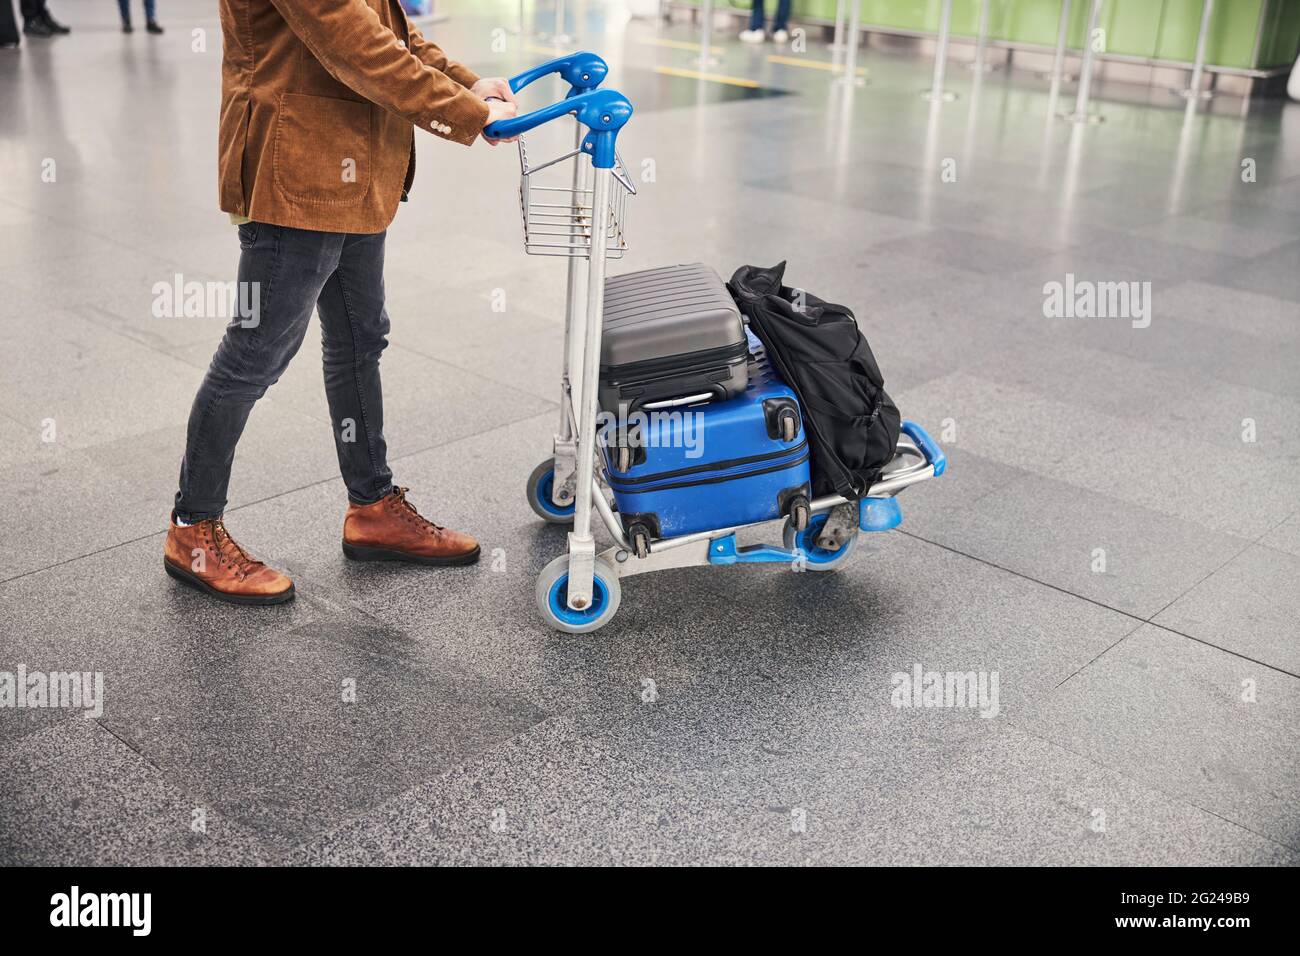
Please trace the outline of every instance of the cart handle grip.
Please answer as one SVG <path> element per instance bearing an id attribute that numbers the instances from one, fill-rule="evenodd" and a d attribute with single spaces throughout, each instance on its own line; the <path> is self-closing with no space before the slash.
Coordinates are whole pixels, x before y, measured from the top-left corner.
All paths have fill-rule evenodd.
<path id="1" fill-rule="evenodd" d="M 510 78 L 508 82 L 512 92 L 517 92 L 543 76 L 558 73 L 571 87 L 569 95 L 573 96 L 595 89 L 605 78 L 609 69 L 603 58 L 593 52 L 579 51 L 547 61 Z"/>
<path id="2" fill-rule="evenodd" d="M 524 115 L 496 121 L 485 127 L 482 133 L 490 139 L 505 139 L 519 136 L 546 122 L 570 114 L 576 114 L 577 120 L 588 128 L 589 132 L 583 139 L 582 150 L 590 156 L 594 168 L 611 169 L 616 165 L 615 150 L 617 134 L 634 112 L 631 104 L 618 90 L 598 89 L 575 95 Z"/>
<path id="3" fill-rule="evenodd" d="M 934 477 L 940 477 L 946 469 L 946 455 L 925 429 L 913 422 L 904 420 L 901 425 L 901 431 L 913 440 L 932 466 Z"/>

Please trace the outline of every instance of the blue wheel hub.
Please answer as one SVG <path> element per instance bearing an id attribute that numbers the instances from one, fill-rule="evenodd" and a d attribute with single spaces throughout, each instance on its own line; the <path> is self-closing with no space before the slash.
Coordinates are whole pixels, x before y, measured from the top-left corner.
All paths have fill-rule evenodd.
<path id="1" fill-rule="evenodd" d="M 548 597 L 550 610 L 555 619 L 564 623 L 575 626 L 585 624 L 600 617 L 609 603 L 609 591 L 603 580 L 598 576 L 594 577 L 593 584 L 592 602 L 588 607 L 582 610 L 575 610 L 568 607 L 568 576 L 566 573 L 552 585 Z"/>
<path id="2" fill-rule="evenodd" d="M 833 551 L 827 550 L 818 546 L 816 540 L 827 519 L 827 515 L 821 514 L 812 517 L 808 525 L 803 531 L 798 533 L 795 540 L 796 547 L 800 549 L 809 563 L 828 563 L 842 554 L 849 545 L 848 541 L 838 549 Z"/>
<path id="3" fill-rule="evenodd" d="M 537 497 L 542 507 L 547 511 L 558 516 L 570 516 L 575 513 L 576 503 L 572 503 L 568 505 L 558 505 L 553 501 L 554 473 L 553 468 L 544 475 L 537 485 Z"/>

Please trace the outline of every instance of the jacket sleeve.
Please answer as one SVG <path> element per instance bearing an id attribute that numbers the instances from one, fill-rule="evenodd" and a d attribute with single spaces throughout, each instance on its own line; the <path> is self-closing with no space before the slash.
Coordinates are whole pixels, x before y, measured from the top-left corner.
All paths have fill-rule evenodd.
<path id="1" fill-rule="evenodd" d="M 270 0 L 286 22 L 328 72 L 345 85 L 372 102 L 434 134 L 467 145 L 474 143 L 489 115 L 487 104 L 455 80 L 419 57 L 386 26 L 363 0 Z"/>
<path id="2" fill-rule="evenodd" d="M 480 79 L 479 75 L 462 64 L 448 58 L 440 47 L 423 37 L 417 26 L 408 22 L 409 37 L 408 44 L 410 49 L 422 62 L 446 75 L 467 89 L 471 87 Z"/>

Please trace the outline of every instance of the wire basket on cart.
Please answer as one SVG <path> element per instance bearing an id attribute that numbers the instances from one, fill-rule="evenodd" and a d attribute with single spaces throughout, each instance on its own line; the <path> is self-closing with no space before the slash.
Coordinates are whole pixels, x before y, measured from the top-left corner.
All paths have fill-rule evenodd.
<path id="1" fill-rule="evenodd" d="M 526 138 L 521 136 L 518 141 L 521 175 L 519 195 L 524 232 L 525 250 L 528 254 L 588 258 L 592 249 L 592 208 L 594 191 L 590 183 L 589 159 L 578 147 L 554 159 L 532 166 L 529 161 Z M 628 196 L 637 193 L 620 156 L 616 154 L 612 187 L 609 191 L 609 215 L 604 237 L 605 258 L 620 259 L 627 247 L 624 229 Z"/>

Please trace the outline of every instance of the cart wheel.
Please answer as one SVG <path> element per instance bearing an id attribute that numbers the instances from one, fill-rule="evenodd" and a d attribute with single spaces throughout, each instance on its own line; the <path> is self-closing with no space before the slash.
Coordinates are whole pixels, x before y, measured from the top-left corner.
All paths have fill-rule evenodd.
<path id="1" fill-rule="evenodd" d="M 575 610 L 568 607 L 569 556 L 565 554 L 553 560 L 544 567 L 538 577 L 535 592 L 538 607 L 543 617 L 552 627 L 564 632 L 578 634 L 595 631 L 611 620 L 620 605 L 621 593 L 619 578 L 603 561 L 596 560 L 591 605 L 583 610 Z"/>
<path id="2" fill-rule="evenodd" d="M 559 524 L 570 524 L 574 521 L 575 504 L 557 505 L 552 499 L 554 480 L 553 459 L 547 459 L 537 466 L 529 476 L 526 493 L 529 505 L 536 514 L 547 522 Z"/>
<path id="3" fill-rule="evenodd" d="M 793 412 L 787 413 L 783 412 L 780 419 L 780 428 L 782 441 L 789 443 L 794 440 L 798 432 L 798 423 L 796 417 Z"/>
<path id="4" fill-rule="evenodd" d="M 625 473 L 631 469 L 633 461 L 633 452 L 631 447 L 627 446 L 618 446 L 616 451 L 615 462 L 615 470 L 620 473 Z"/>
<path id="5" fill-rule="evenodd" d="M 815 543 L 828 517 L 828 513 L 820 513 L 812 516 L 804 530 L 799 530 L 794 527 L 793 518 L 787 519 L 783 529 L 783 544 L 788 549 L 802 551 L 805 560 L 804 567 L 809 571 L 828 572 L 837 570 L 850 556 L 858 544 L 859 532 L 855 526 L 850 537 L 838 550 L 832 551 L 821 548 Z"/>

